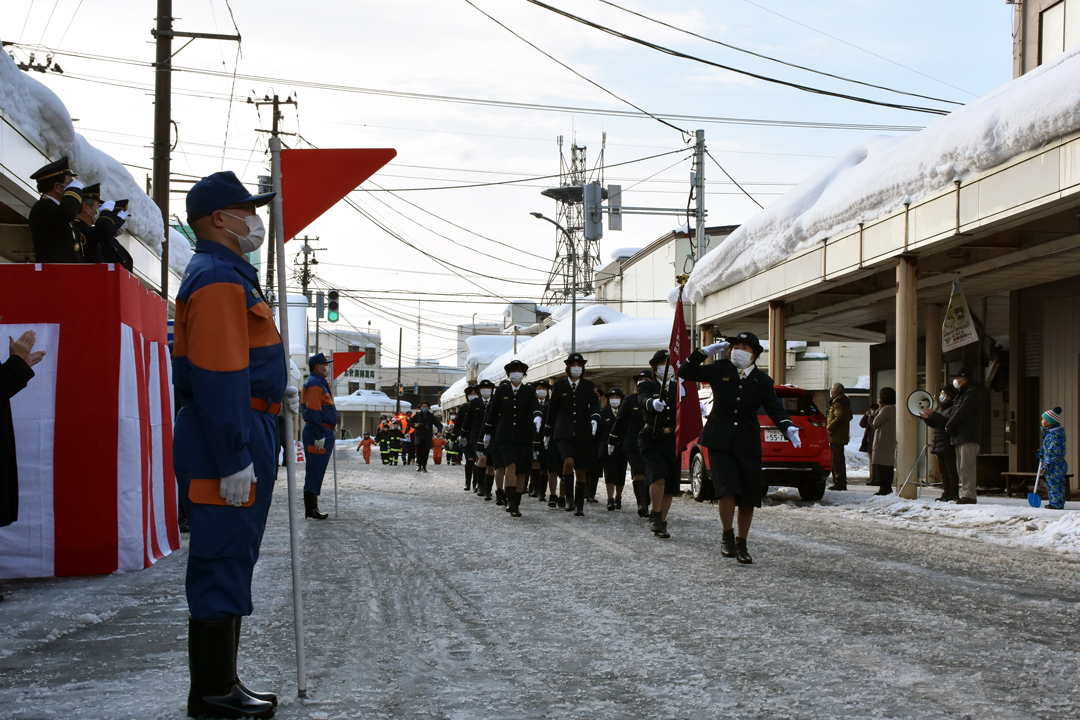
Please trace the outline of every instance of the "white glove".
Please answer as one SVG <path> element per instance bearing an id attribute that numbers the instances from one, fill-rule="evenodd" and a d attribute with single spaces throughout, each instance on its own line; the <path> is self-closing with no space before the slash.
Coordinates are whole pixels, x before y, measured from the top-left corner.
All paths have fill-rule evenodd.
<path id="1" fill-rule="evenodd" d="M 548 449 L 550 440 L 550 437 L 545 437 L 543 441 L 543 445 L 545 449 Z"/>
<path id="2" fill-rule="evenodd" d="M 535 417 L 534 420 L 535 428 L 538 433 L 541 429 L 542 421 L 540 417 Z"/>
<path id="3" fill-rule="evenodd" d="M 652 407 L 654 411 L 658 413 L 663 411 L 667 407 L 663 400 L 657 399 L 652 399 Z"/>
<path id="4" fill-rule="evenodd" d="M 786 433 L 787 438 L 791 441 L 795 448 L 801 448 L 801 441 L 799 437 L 799 429 L 794 426 L 787 428 Z"/>
<path id="5" fill-rule="evenodd" d="M 722 341 L 703 347 L 702 350 L 708 357 L 725 351 L 730 347 L 730 342 Z"/>
<path id="6" fill-rule="evenodd" d="M 246 468 L 236 473 L 220 478 L 219 496 L 226 500 L 226 504 L 230 506 L 239 507 L 249 499 L 251 485 L 256 481 L 253 464 L 249 464 Z"/>
<path id="7" fill-rule="evenodd" d="M 83 189 L 84 187 L 83 183 L 76 178 L 71 181 L 66 187 L 67 188 Z"/>
<path id="8" fill-rule="evenodd" d="M 609 456 L 614 455 L 616 449 L 615 445 L 609 445 L 611 444 L 607 445 L 607 452 Z"/>
<path id="9" fill-rule="evenodd" d="M 490 445 L 491 441 L 491 435 L 489 434 L 485 434 L 483 438 L 482 444 L 486 447 Z"/>
<path id="10" fill-rule="evenodd" d="M 294 414 L 299 413 L 299 392 L 297 388 L 293 386 L 287 386 L 286 390 L 284 394 L 283 403 L 288 412 Z"/>
<path id="11" fill-rule="evenodd" d="M 122 211 L 117 212 L 117 217 L 122 220 L 126 220 L 127 217 L 129 217 L 129 212 L 125 210 L 120 210 Z"/>
<path id="12" fill-rule="evenodd" d="M 325 437 L 317 439 L 313 444 L 315 448 L 320 450 L 325 449 L 325 444 L 326 442 Z"/>
<path id="13" fill-rule="evenodd" d="M 533 454 L 533 458 L 534 460 L 538 459 L 539 454 L 538 451 L 534 451 Z"/>
<path id="14" fill-rule="evenodd" d="M 598 424 L 596 420 L 592 420 L 591 425 L 592 435 L 595 436 L 597 432 L 598 428 Z"/>

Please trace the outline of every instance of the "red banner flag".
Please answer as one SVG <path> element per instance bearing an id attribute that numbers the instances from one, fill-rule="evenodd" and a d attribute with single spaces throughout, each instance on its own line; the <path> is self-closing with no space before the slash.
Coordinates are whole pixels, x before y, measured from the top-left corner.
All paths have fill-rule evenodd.
<path id="1" fill-rule="evenodd" d="M 365 354 L 365 352 L 334 352 L 332 355 L 332 366 L 333 380 L 335 380 L 343 374 L 348 369 L 359 361 Z"/>
<path id="2" fill-rule="evenodd" d="M 678 378 L 677 408 L 676 415 L 676 449 L 680 452 L 692 441 L 698 437 L 703 427 L 698 391 L 696 382 L 688 381 Z M 690 356 L 689 340 L 685 320 L 682 298 L 682 288 L 680 288 L 679 299 L 676 310 L 672 333 L 669 345 L 670 362 L 673 371 L 677 374 L 679 367 Z"/>

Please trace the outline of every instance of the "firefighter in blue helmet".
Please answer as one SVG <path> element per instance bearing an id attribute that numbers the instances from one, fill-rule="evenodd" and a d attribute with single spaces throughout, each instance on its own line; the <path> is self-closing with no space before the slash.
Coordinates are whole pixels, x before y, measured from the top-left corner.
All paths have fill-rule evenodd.
<path id="1" fill-rule="evenodd" d="M 198 239 L 175 301 L 174 385 L 181 408 L 175 422 L 173 456 L 174 470 L 190 527 L 186 588 L 189 611 L 189 651 L 191 682 L 186 711 L 193 717 L 262 717 L 271 715 L 277 702 L 275 695 L 250 691 L 238 680 L 236 661 L 242 616 L 253 613 L 251 585 L 276 478 L 278 437 L 276 416 L 284 405 L 290 412 L 298 411 L 298 391 L 287 386 L 286 355 L 269 307 L 259 287 L 255 269 L 243 256 L 261 246 L 264 230 L 255 209 L 273 200 L 273 193 L 252 197 L 232 172 L 218 172 L 195 183 L 186 198 L 188 221 Z"/>
<path id="2" fill-rule="evenodd" d="M 338 416 L 328 381 L 330 360 L 321 352 L 309 357 L 308 365 L 311 373 L 304 384 L 303 393 L 303 417 L 305 421 L 302 437 L 306 455 L 304 495 L 305 518 L 326 519 L 328 515 L 319 510 L 318 501 L 326 469 L 334 451 L 335 433 Z"/>

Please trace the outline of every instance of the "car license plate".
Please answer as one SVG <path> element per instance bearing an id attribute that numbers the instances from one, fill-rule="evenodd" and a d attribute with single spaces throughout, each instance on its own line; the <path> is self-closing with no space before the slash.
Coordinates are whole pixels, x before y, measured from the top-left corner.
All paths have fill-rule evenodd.
<path id="1" fill-rule="evenodd" d="M 786 436 L 780 431 L 776 429 L 764 429 L 764 438 L 766 442 L 786 442 L 787 440 Z"/>

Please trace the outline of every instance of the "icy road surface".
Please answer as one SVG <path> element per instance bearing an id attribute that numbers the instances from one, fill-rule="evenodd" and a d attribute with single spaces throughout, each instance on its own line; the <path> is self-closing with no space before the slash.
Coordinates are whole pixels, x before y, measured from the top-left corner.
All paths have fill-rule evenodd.
<path id="1" fill-rule="evenodd" d="M 526 498 L 520 520 L 464 491 L 460 468 L 434 467 L 426 477 L 407 467 L 362 466 L 352 450 L 339 454 L 340 516 L 302 525 L 309 699 L 296 701 L 286 499 L 282 472 L 255 582 L 256 614 L 246 622 L 240 673 L 254 689 L 273 689 L 283 696 L 278 718 L 446 718 L 458 720 L 505 718 L 768 718 L 885 718 L 1080 718 L 1079 555 L 919 531 L 890 511 L 857 512 L 845 494 L 829 493 L 819 506 L 775 498 L 758 513 L 749 546 L 756 563 L 748 568 L 719 557 L 716 507 L 681 498 L 671 508 L 669 541 L 655 539 L 627 503 L 616 513 L 591 503 L 581 519 Z M 142 719 L 183 717 L 187 680 L 184 549 L 142 572 L 119 576 L 3 582 L 0 612 L 0 718 Z M 328 479 L 321 505 L 333 513 L 333 490 Z"/>

